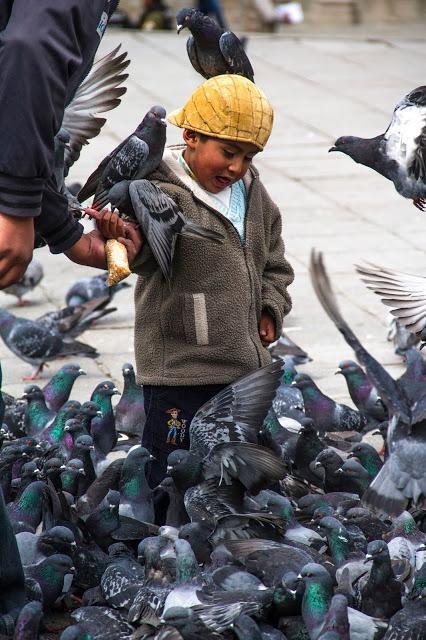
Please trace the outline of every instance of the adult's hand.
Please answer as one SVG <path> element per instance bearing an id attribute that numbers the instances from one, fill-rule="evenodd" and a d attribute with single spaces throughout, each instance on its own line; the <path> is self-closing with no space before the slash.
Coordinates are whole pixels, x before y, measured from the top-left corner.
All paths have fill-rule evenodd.
<path id="1" fill-rule="evenodd" d="M 4 288 L 19 281 L 22 277 L 28 265 L 32 258 L 34 243 L 34 225 L 32 217 L 22 217 L 6 215 L 0 212 L 0 288 Z"/>

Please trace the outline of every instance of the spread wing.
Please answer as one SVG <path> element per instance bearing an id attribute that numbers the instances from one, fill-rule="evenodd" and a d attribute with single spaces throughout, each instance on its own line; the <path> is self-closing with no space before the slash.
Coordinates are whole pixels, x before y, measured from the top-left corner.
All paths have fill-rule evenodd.
<path id="1" fill-rule="evenodd" d="M 193 418 L 190 428 L 190 448 L 203 457 L 208 454 L 212 447 L 222 442 L 228 442 L 235 441 L 256 443 L 259 431 L 270 408 L 280 381 L 282 373 L 282 362 L 276 361 L 251 373 L 228 386 L 200 408 Z"/>
<path id="2" fill-rule="evenodd" d="M 408 175 L 416 179 L 424 180 L 426 173 L 425 163 L 426 161 L 425 149 L 426 141 L 426 105 L 422 105 L 412 104 L 404 98 L 395 108 L 391 122 L 387 130 L 384 135 L 387 156 L 396 161 L 401 168 L 406 171 Z"/>
<path id="3" fill-rule="evenodd" d="M 233 73 L 242 75 L 254 82 L 254 72 L 249 59 L 238 37 L 232 32 L 224 32 L 219 39 L 219 46 L 223 56 Z"/>
<path id="4" fill-rule="evenodd" d="M 65 153 L 65 168 L 66 174 L 72 164 L 78 159 L 82 146 L 88 144 L 88 141 L 98 135 L 106 120 L 95 115 L 115 108 L 121 103 L 120 99 L 127 89 L 120 86 L 129 76 L 123 72 L 130 63 L 126 52 L 118 54 L 121 44 L 110 53 L 96 62 L 87 76 L 77 90 L 73 99 L 65 110 L 62 125 L 69 133 L 71 137 Z"/>
<path id="5" fill-rule="evenodd" d="M 135 180 L 129 186 L 129 192 L 136 217 L 142 229 L 145 238 L 166 280 L 170 280 L 172 262 L 176 235 L 184 224 L 183 217 L 174 201 L 160 190 L 157 186 L 147 180 Z"/>
<path id="6" fill-rule="evenodd" d="M 365 266 L 356 265 L 356 269 L 364 283 L 379 296 L 384 304 L 392 308 L 391 313 L 409 330 L 414 333 L 421 331 L 426 325 L 426 277 L 419 276 L 382 267 L 372 264 Z"/>

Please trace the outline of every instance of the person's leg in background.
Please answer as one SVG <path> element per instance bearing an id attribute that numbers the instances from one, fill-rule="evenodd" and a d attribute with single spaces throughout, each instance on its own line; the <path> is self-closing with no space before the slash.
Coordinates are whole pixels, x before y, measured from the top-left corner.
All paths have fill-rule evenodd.
<path id="1" fill-rule="evenodd" d="M 221 5 L 220 0 L 199 0 L 198 5 L 198 9 L 204 14 L 213 16 L 216 20 L 219 26 L 224 29 L 228 29 Z"/>

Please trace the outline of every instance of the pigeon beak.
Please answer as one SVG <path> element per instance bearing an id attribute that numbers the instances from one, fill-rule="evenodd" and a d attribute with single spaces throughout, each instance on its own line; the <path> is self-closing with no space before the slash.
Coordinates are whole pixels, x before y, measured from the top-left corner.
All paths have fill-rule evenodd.
<path id="1" fill-rule="evenodd" d="M 343 469 L 342 468 L 338 468 L 335 472 L 336 473 L 343 473 Z"/>
<path id="2" fill-rule="evenodd" d="M 74 566 L 73 566 L 69 568 L 68 573 L 75 574 L 76 572 L 76 570 Z"/>
<path id="3" fill-rule="evenodd" d="M 72 548 L 77 548 L 77 544 L 74 540 L 74 542 L 71 542 L 70 545 Z"/>
<path id="4" fill-rule="evenodd" d="M 177 34 L 179 35 L 182 30 L 184 27 L 184 25 L 180 24 L 178 24 L 177 27 Z"/>
<path id="5" fill-rule="evenodd" d="M 352 458 L 356 457 L 354 453 L 352 452 L 350 452 L 347 457 L 350 458 Z"/>
<path id="6" fill-rule="evenodd" d="M 374 557 L 370 554 L 366 554 L 363 564 L 365 564 L 372 560 L 373 558 Z"/>
<path id="7" fill-rule="evenodd" d="M 173 469 L 173 466 L 172 465 L 168 465 L 166 471 L 168 472 L 166 473 L 170 473 Z"/>
<path id="8" fill-rule="evenodd" d="M 34 447 L 38 450 L 42 450 L 42 446 L 39 444 L 38 444 Z"/>
<path id="9" fill-rule="evenodd" d="M 298 580 L 303 580 L 303 576 L 299 573 L 297 577 Z"/>
<path id="10" fill-rule="evenodd" d="M 419 348 L 421 351 L 426 345 L 426 341 L 424 342 L 422 342 Z"/>
<path id="11" fill-rule="evenodd" d="M 337 375 L 337 374 L 341 374 L 343 373 L 341 369 L 337 369 L 339 370 L 336 370 L 334 374 Z"/>
<path id="12" fill-rule="evenodd" d="M 154 456 L 150 454 L 149 459 L 152 460 L 156 460 L 156 456 L 155 458 Z"/>
<path id="13" fill-rule="evenodd" d="M 90 445 L 89 448 L 89 450 L 95 450 L 95 446 L 94 445 Z"/>
<path id="14" fill-rule="evenodd" d="M 102 417 L 102 411 L 97 411 L 96 414 L 96 416 L 101 417 Z"/>
<path id="15" fill-rule="evenodd" d="M 87 475 L 86 474 L 84 469 L 79 469 L 78 473 L 83 476 Z"/>
<path id="16" fill-rule="evenodd" d="M 115 386 L 112 390 L 113 394 L 114 395 L 119 394 L 117 395 L 121 395 L 121 393 Z"/>
<path id="17" fill-rule="evenodd" d="M 85 371 L 84 370 L 80 368 L 78 371 L 79 375 L 87 375 Z"/>
<path id="18" fill-rule="evenodd" d="M 320 467 L 322 466 L 321 462 L 317 461 L 314 466 L 316 468 Z"/>
<path id="19" fill-rule="evenodd" d="M 330 152 L 339 151 L 339 149 L 337 147 L 333 146 L 328 150 L 329 154 Z"/>
<path id="20" fill-rule="evenodd" d="M 58 468 L 61 470 L 65 470 L 67 468 L 66 465 L 62 465 Z"/>

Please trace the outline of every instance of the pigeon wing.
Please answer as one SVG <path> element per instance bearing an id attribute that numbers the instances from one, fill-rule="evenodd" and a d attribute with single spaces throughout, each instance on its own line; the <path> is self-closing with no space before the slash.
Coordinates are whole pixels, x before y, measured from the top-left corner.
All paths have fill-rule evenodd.
<path id="1" fill-rule="evenodd" d="M 208 80 L 209 76 L 205 74 L 199 61 L 196 49 L 196 45 L 193 36 L 190 36 L 188 39 L 186 44 L 188 56 L 192 65 L 197 72 Z"/>
<path id="2" fill-rule="evenodd" d="M 92 67 L 89 73 L 77 89 L 73 99 L 65 110 L 61 126 L 69 132 L 70 140 L 65 152 L 65 174 L 79 157 L 82 146 L 88 144 L 88 141 L 98 135 L 106 120 L 95 115 L 115 108 L 121 103 L 120 99 L 127 89 L 120 86 L 129 76 L 123 72 L 130 63 L 126 52 L 118 54 L 121 44 L 111 52 L 96 62 Z"/>
<path id="3" fill-rule="evenodd" d="M 414 333 L 421 331 L 426 325 L 426 278 L 378 266 L 373 264 L 360 266 L 356 265 L 356 269 L 364 283 L 381 298 L 382 302 L 387 306 L 392 307 L 391 313 L 409 330 Z"/>
<path id="4" fill-rule="evenodd" d="M 139 168 L 146 160 L 149 154 L 149 148 L 145 141 L 135 135 L 131 135 L 127 140 L 126 144 L 111 158 L 104 170 L 97 186 L 93 203 L 93 208 L 100 209 L 104 207 L 109 201 L 109 192 L 112 186 L 124 180 L 130 180 L 134 178 Z"/>
<path id="5" fill-rule="evenodd" d="M 316 294 L 325 311 L 354 351 L 359 362 L 365 367 L 368 376 L 378 390 L 380 396 L 391 413 L 398 414 L 408 422 L 410 418 L 410 411 L 407 398 L 396 382 L 384 368 L 362 345 L 341 314 L 326 270 L 323 261 L 322 254 L 312 250 L 310 264 L 310 272 L 312 284 Z"/>
<path id="6" fill-rule="evenodd" d="M 232 32 L 229 31 L 222 34 L 219 40 L 219 47 L 224 58 L 229 66 L 232 73 L 239 74 L 244 76 L 253 82 L 254 80 L 254 72 L 249 59 L 238 37 Z"/>
<path id="7" fill-rule="evenodd" d="M 426 120 L 426 105 L 409 104 L 405 98 L 396 107 L 393 114 L 391 122 L 384 135 L 384 141 L 387 157 L 395 161 L 408 175 L 416 179 L 425 175 L 425 157 L 424 152 Z"/>
<path id="8" fill-rule="evenodd" d="M 285 465 L 277 455 L 265 447 L 245 442 L 225 442 L 215 446 L 203 461 L 204 473 L 205 478 L 218 478 L 220 485 L 232 485 L 233 480 L 238 480 L 251 494 L 255 495 L 275 482 L 283 478 L 286 470 Z"/>
<path id="9" fill-rule="evenodd" d="M 194 416 L 190 426 L 190 449 L 205 457 L 213 447 L 221 442 L 237 441 L 242 442 L 257 442 L 258 433 L 269 410 L 280 382 L 282 371 L 282 361 L 277 361 L 255 371 L 229 385 L 201 407 Z"/>
<path id="10" fill-rule="evenodd" d="M 43 361 L 61 352 L 62 340 L 60 336 L 40 326 L 35 322 L 29 321 L 17 321 L 9 334 L 7 341 L 9 348 L 20 357 L 31 362 Z"/>
<path id="11" fill-rule="evenodd" d="M 183 217 L 174 201 L 148 180 L 135 180 L 129 186 L 129 192 L 137 220 L 141 227 L 144 236 L 166 280 L 170 280 L 176 234 L 180 231 L 184 224 Z"/>

